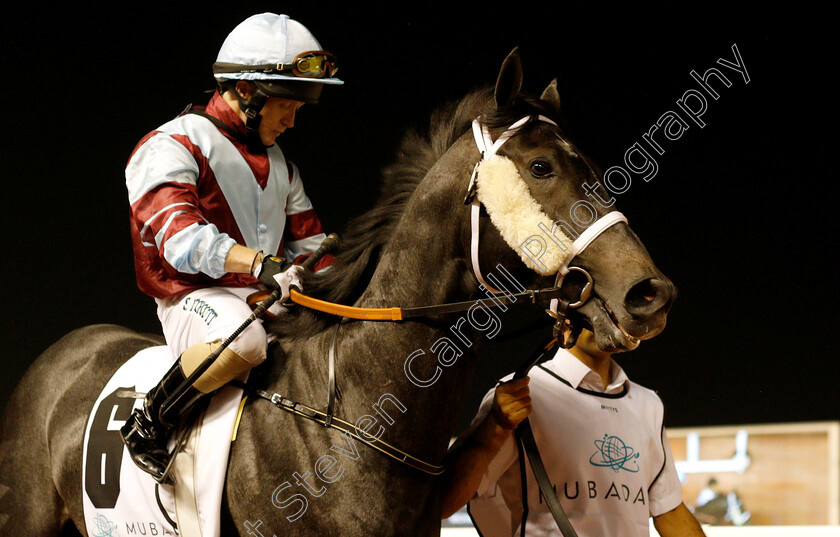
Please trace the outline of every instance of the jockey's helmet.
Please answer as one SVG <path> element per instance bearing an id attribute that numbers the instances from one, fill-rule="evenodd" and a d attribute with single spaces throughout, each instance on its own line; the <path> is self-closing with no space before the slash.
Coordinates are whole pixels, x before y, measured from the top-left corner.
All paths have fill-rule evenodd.
<path id="1" fill-rule="evenodd" d="M 223 92 L 231 88 L 240 80 L 252 82 L 256 87 L 256 94 L 247 102 L 236 92 L 242 110 L 249 119 L 245 126 L 254 131 L 259 125 L 259 113 L 269 96 L 286 98 L 313 104 L 318 102 L 323 85 L 341 85 L 343 81 L 335 77 L 337 70 L 335 57 L 325 50 L 306 27 L 287 15 L 268 13 L 262 13 L 248 18 L 235 27 L 223 43 L 213 66 L 214 75 Z"/>

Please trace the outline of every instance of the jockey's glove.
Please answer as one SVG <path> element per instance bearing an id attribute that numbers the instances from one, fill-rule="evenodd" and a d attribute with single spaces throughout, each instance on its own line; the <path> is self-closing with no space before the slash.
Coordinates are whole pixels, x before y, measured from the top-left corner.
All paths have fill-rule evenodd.
<path id="1" fill-rule="evenodd" d="M 290 289 L 294 286 L 300 293 L 303 288 L 300 275 L 304 269 L 300 265 L 296 265 L 289 263 L 282 258 L 271 256 L 265 256 L 262 261 L 255 269 L 253 275 L 269 288 L 280 289 L 282 293 L 279 302 L 284 303 L 288 301 L 290 296 Z"/>

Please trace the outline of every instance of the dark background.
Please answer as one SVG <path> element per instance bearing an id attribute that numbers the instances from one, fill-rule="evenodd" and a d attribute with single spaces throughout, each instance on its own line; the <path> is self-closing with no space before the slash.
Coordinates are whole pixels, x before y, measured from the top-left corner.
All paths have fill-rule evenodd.
<path id="1" fill-rule="evenodd" d="M 689 71 L 705 72 L 719 58 L 732 59 L 731 45 L 736 42 L 752 81 L 747 86 L 736 72 L 722 68 L 734 84 L 708 105 L 704 130 L 693 126 L 678 140 L 664 145 L 657 176 L 648 183 L 637 179 L 618 204 L 661 268 L 681 290 L 664 333 L 619 360 L 632 379 L 657 390 L 665 403 L 667 426 L 838 420 L 835 236 L 836 172 L 827 161 L 835 140 L 835 87 L 829 83 L 836 64 L 820 12 L 799 4 L 779 14 L 728 5 L 572 8 L 562 3 L 511 2 L 504 10 L 481 5 L 471 11 L 446 5 L 372 8 L 250 2 L 228 9 L 141 4 L 124 13 L 67 5 L 47 11 L 5 12 L 2 24 L 3 119 L 2 140 L 2 317 L 0 407 L 37 354 L 68 331 L 92 323 L 113 322 L 144 331 L 159 331 L 153 301 L 135 288 L 123 168 L 135 142 L 213 88 L 210 67 L 225 36 L 241 19 L 263 11 L 285 12 L 304 23 L 339 59 L 345 86 L 325 89 L 321 105 L 304 107 L 295 128 L 279 140 L 287 155 L 300 166 L 307 189 L 328 231 L 341 231 L 346 221 L 371 206 L 378 190 L 378 170 L 390 161 L 406 128 L 424 128 L 433 109 L 495 79 L 501 62 L 514 46 L 521 46 L 526 89 L 537 93 L 556 76 L 578 146 L 604 169 L 621 162 L 624 153 L 689 88 L 698 88 Z M 503 359 L 529 353 L 543 332 L 508 339 L 488 352 L 470 395 L 470 406 L 505 368 Z M 527 324 L 523 319 L 504 318 L 507 335 Z"/>

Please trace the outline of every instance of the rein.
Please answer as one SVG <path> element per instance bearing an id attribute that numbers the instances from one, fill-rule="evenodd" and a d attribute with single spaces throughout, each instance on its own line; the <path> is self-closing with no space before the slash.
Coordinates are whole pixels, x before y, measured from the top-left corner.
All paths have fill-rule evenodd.
<path id="1" fill-rule="evenodd" d="M 435 305 L 404 308 L 397 307 L 383 308 L 362 308 L 327 302 L 307 296 L 293 289 L 290 293 L 291 300 L 302 306 L 319 311 L 343 317 L 360 320 L 375 321 L 388 321 L 395 322 L 413 318 L 427 317 L 469 310 L 473 305 L 481 305 L 487 307 L 500 307 L 514 304 L 521 298 L 525 298 L 532 304 L 543 303 L 550 304 L 551 301 L 559 299 L 560 288 L 552 287 L 511 294 L 502 292 L 492 298 L 481 299 Z"/>
<path id="2" fill-rule="evenodd" d="M 522 501 L 526 511 L 528 506 L 527 485 L 524 475 L 524 458 L 521 453 L 524 452 L 530 462 L 532 472 L 542 495 L 563 537 L 577 537 L 577 533 L 572 526 L 561 504 L 542 460 L 528 417 L 526 417 L 517 427 L 514 432 L 517 444 L 521 445 L 520 462 L 523 471 L 522 486 Z M 556 350 L 561 345 L 556 336 L 539 350 L 535 357 L 531 358 L 514 373 L 513 379 L 524 378 L 534 366 L 543 361 L 545 357 Z M 521 535 L 526 535 L 525 526 L 527 522 L 527 512 L 522 521 Z"/>

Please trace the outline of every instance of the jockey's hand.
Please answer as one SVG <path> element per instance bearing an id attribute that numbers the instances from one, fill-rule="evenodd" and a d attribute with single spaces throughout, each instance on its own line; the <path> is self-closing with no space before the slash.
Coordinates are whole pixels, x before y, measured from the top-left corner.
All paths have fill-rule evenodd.
<path id="1" fill-rule="evenodd" d="M 281 258 L 273 256 L 265 256 L 259 266 L 255 269 L 254 274 L 262 283 L 271 288 L 276 289 L 280 289 L 282 293 L 279 302 L 284 304 L 289 300 L 290 294 L 290 289 L 293 285 L 301 292 L 303 288 L 300 277 L 300 273 L 305 269 L 299 265 L 295 265 L 287 262 Z"/>
<path id="2" fill-rule="evenodd" d="M 522 378 L 502 383 L 496 387 L 494 401 L 491 414 L 499 426 L 505 429 L 514 430 L 531 412 L 531 401 L 529 387 L 529 377 Z"/>

